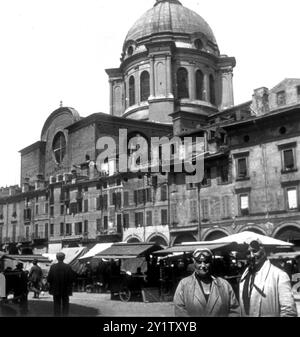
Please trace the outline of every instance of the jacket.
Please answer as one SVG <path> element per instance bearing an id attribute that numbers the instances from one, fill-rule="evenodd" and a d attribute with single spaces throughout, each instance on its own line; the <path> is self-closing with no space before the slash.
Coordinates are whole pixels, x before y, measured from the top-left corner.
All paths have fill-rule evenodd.
<path id="1" fill-rule="evenodd" d="M 72 289 L 74 278 L 74 273 L 71 267 L 68 265 L 62 262 L 58 262 L 50 267 L 49 273 L 47 279 L 47 280 L 49 284 L 49 293 L 54 296 L 71 296 L 72 294 Z"/>
<path id="2" fill-rule="evenodd" d="M 33 282 L 39 282 L 42 278 L 43 272 L 42 274 L 42 269 L 37 265 L 33 265 L 31 269 L 30 268 L 29 276 L 29 280 Z"/>
<path id="3" fill-rule="evenodd" d="M 181 317 L 186 316 L 218 316 L 222 317 L 231 316 L 240 316 L 240 308 L 237 299 L 231 286 L 227 281 L 219 277 L 213 277 L 211 291 L 207 303 L 194 272 L 193 274 L 181 280 L 179 283 L 174 296 L 175 316 Z"/>
<path id="4" fill-rule="evenodd" d="M 285 272 L 271 264 L 269 260 L 266 260 L 260 270 L 256 273 L 250 300 L 250 305 L 249 316 L 260 317 L 268 316 L 275 317 L 279 316 L 284 317 L 290 317 L 297 316 L 297 310 L 293 296 L 289 277 Z M 240 290 L 239 294 L 240 298 L 241 312 L 242 316 L 247 316 L 244 309 L 243 294 L 245 279 L 249 271 L 248 267 L 243 274 L 240 281 Z"/>

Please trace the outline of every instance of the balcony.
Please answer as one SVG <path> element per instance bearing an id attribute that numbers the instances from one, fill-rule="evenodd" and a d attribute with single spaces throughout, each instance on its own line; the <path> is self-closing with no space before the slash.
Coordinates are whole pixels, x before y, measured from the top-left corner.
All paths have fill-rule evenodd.
<path id="1" fill-rule="evenodd" d="M 29 236 L 27 237 L 22 236 L 18 236 L 17 239 L 17 241 L 23 243 L 21 242 L 26 242 L 31 241 Z"/>
<path id="2" fill-rule="evenodd" d="M 48 237 L 46 236 L 44 232 L 39 232 L 37 233 L 32 233 L 31 236 L 31 240 L 35 242 L 33 243 L 43 243 L 48 241 Z"/>

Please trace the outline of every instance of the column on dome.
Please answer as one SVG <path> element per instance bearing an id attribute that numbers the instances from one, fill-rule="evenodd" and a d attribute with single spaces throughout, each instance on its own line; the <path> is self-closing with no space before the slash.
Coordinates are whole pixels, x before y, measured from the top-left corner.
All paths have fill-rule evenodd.
<path id="1" fill-rule="evenodd" d="M 221 69 L 221 74 L 222 92 L 221 105 L 221 109 L 231 108 L 234 104 L 233 89 L 233 73 L 232 68 L 224 68 L 226 69 Z"/>
<path id="2" fill-rule="evenodd" d="M 154 77 L 155 79 L 154 73 L 155 69 L 154 68 L 154 58 L 152 55 L 150 58 L 150 99 L 154 97 L 155 95 L 155 82 Z"/>
<path id="3" fill-rule="evenodd" d="M 190 100 L 194 100 L 196 99 L 195 92 L 195 70 L 193 66 L 189 66 L 188 69 L 189 88 L 189 96 Z"/>
<path id="4" fill-rule="evenodd" d="M 209 76 L 209 74 L 205 72 L 204 75 L 204 82 L 203 99 L 204 101 L 209 102 L 210 94 Z"/>
<path id="5" fill-rule="evenodd" d="M 166 58 L 166 63 L 167 81 L 167 91 L 166 96 L 169 98 L 173 98 L 174 96 L 172 90 L 172 70 L 171 55 L 167 55 Z"/>
<path id="6" fill-rule="evenodd" d="M 136 98 L 135 100 L 136 104 L 139 104 L 141 102 L 140 87 L 140 78 L 141 72 L 137 72 L 137 76 L 135 76 L 135 94 Z"/>
<path id="7" fill-rule="evenodd" d="M 110 78 L 109 80 L 110 94 L 110 114 L 113 115 L 113 82 Z"/>

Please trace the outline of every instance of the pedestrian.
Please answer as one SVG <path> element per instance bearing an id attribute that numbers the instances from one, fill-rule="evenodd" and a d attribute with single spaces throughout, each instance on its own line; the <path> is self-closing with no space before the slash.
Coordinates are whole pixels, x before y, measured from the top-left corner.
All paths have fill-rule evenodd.
<path id="1" fill-rule="evenodd" d="M 21 317 L 22 316 L 26 316 L 28 312 L 28 277 L 27 273 L 23 270 L 23 264 L 22 262 L 18 262 L 14 270 L 16 281 L 14 285 L 14 301 L 19 304 Z"/>
<path id="2" fill-rule="evenodd" d="M 38 263 L 37 259 L 34 259 L 32 268 L 30 269 L 29 276 L 29 280 L 31 287 L 32 291 L 33 289 L 34 294 L 33 298 L 39 298 L 40 291 L 41 287 L 41 282 L 43 274 L 42 271 L 41 267 L 36 263 Z"/>
<path id="3" fill-rule="evenodd" d="M 264 247 L 260 240 L 253 240 L 248 244 L 247 253 L 248 266 L 242 276 L 240 282 L 240 293 L 239 291 L 241 310 L 242 316 L 248 316 L 263 317 L 268 316 L 275 317 L 279 316 L 284 317 L 290 317 L 297 316 L 297 310 L 293 296 L 289 277 L 286 272 L 271 264 L 267 257 Z"/>
<path id="4" fill-rule="evenodd" d="M 175 316 L 219 316 L 223 317 L 230 316 L 240 316 L 240 308 L 237 299 L 231 286 L 227 281 L 220 277 L 215 277 L 213 274 L 213 266 L 214 256 L 210 249 L 205 248 L 195 249 L 193 254 L 194 270 L 193 274 L 181 280 L 179 283 L 174 296 Z"/>
<path id="5" fill-rule="evenodd" d="M 49 294 L 53 295 L 54 307 L 54 316 L 68 316 L 69 312 L 69 298 L 72 294 L 72 289 L 74 278 L 74 273 L 71 267 L 63 262 L 65 258 L 65 254 L 62 252 L 58 252 L 56 256 L 58 262 L 50 267 L 49 273 L 47 279 L 49 286 Z"/>

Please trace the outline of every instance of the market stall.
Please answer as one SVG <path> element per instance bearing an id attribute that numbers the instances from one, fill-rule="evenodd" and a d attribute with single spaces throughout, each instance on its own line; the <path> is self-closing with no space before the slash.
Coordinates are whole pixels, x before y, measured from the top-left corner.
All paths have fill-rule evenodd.
<path id="1" fill-rule="evenodd" d="M 162 301 L 171 301 L 178 284 L 181 279 L 193 273 L 194 269 L 194 265 L 191 256 L 194 251 L 198 248 L 208 248 L 215 254 L 214 267 L 215 275 L 226 277 L 236 289 L 237 278 L 243 268 L 243 265 L 238 268 L 233 268 L 232 261 L 233 261 L 233 257 L 236 258 L 236 253 L 239 247 L 236 243 L 232 242 L 222 243 L 218 243 L 211 241 L 201 241 L 199 242 L 187 242 L 175 245 L 169 248 L 168 248 L 154 252 L 158 259 L 160 270 L 160 274 L 159 278 L 160 282 L 160 296 Z"/>
<path id="2" fill-rule="evenodd" d="M 158 289 L 159 269 L 157 265 L 157 258 L 152 254 L 156 251 L 161 249 L 161 246 L 149 243 L 116 243 L 100 253 L 96 254 L 95 258 L 109 260 L 108 268 L 106 270 L 109 280 L 109 289 L 113 299 L 117 294 L 122 301 L 128 301 L 135 296 L 140 296 L 145 301 L 151 299 L 146 297 L 151 295 L 146 290 L 151 288 L 154 292 L 154 288 L 158 294 Z M 157 295 L 156 298 L 158 300 Z"/>
<path id="3" fill-rule="evenodd" d="M 280 252 L 272 254 L 269 257 L 270 261 L 279 268 L 280 268 L 286 272 L 289 276 L 291 280 L 292 288 L 294 293 L 300 293 L 300 251 L 296 251 L 292 252 Z"/>

